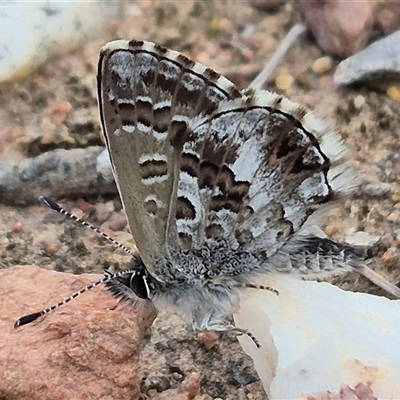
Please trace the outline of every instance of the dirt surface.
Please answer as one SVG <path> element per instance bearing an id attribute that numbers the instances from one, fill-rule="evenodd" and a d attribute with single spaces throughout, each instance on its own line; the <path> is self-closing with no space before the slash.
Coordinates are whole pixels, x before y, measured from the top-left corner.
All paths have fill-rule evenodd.
<path id="1" fill-rule="evenodd" d="M 153 2 L 125 3 L 121 18 L 110 23 L 103 37 L 72 53 L 49 61 L 34 75 L 21 82 L 0 84 L 0 120 L 0 162 L 12 162 L 58 148 L 67 149 L 101 144 L 95 81 L 98 53 L 102 44 L 117 38 L 150 40 L 175 49 L 227 76 L 240 87 L 248 85 L 294 23 L 301 21 L 301 14 L 288 4 L 274 14 L 261 13 L 243 2 L 183 2 L 175 3 Z M 396 285 L 400 283 L 400 181 L 400 104 L 388 98 L 385 92 L 376 92 L 366 87 L 336 88 L 332 79 L 333 70 L 319 77 L 312 70 L 313 61 L 324 55 L 316 46 L 311 37 L 305 37 L 291 51 L 268 84 L 268 90 L 279 91 L 275 84 L 280 77 L 292 77 L 294 82 L 281 92 L 292 100 L 313 108 L 317 116 L 336 126 L 349 146 L 363 184 L 355 195 L 329 216 L 323 228 L 331 239 L 342 240 L 355 231 L 365 231 L 381 238 L 372 267 Z M 266 398 L 249 359 L 233 337 L 222 337 L 213 349 L 208 350 L 176 315 L 161 314 L 148 338 L 142 357 L 144 395 L 151 399 L 158 393 L 177 386 L 190 372 L 199 372 L 201 377 L 201 393 L 205 399 L 262 399 Z M 22 209 L 0 204 L 0 267 L 5 268 L 15 265 L 35 265 L 45 268 L 76 273 L 100 272 L 111 265 L 122 267 L 129 258 L 103 239 L 77 224 L 46 209 L 40 204 Z M 92 198 L 82 193 L 80 197 L 61 201 L 66 208 L 96 225 L 129 247 L 135 248 L 117 198 Z M 355 273 L 335 281 L 345 289 L 363 291 L 381 295 L 382 291 Z"/>

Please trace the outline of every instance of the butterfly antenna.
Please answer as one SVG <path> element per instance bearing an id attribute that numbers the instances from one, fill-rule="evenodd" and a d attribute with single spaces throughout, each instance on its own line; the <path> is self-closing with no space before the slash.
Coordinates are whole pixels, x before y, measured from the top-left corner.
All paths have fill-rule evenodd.
<path id="1" fill-rule="evenodd" d="M 15 322 L 14 327 L 15 328 L 28 324 L 36 320 L 40 317 L 45 315 L 62 306 L 68 303 L 72 300 L 81 295 L 87 292 L 95 287 L 124 275 L 137 272 L 137 269 L 129 269 L 114 273 L 110 273 L 109 271 L 105 271 L 104 277 L 95 282 L 92 283 L 69 296 L 62 301 L 50 307 L 44 309 L 38 312 L 26 315 L 20 318 Z"/>
<path id="2" fill-rule="evenodd" d="M 279 295 L 279 291 L 269 286 L 252 284 L 253 283 L 236 283 L 238 284 L 229 285 L 232 287 L 244 289 L 242 288 L 250 288 L 254 289 L 261 290 L 269 291 L 275 294 L 275 295 Z"/>
<path id="3" fill-rule="evenodd" d="M 62 301 L 52 306 L 31 314 L 26 315 L 18 319 L 14 324 L 14 328 L 17 328 L 23 325 L 30 323 L 60 307 L 68 303 L 75 298 L 100 285 L 107 282 L 124 275 L 137 272 L 137 269 L 128 269 L 113 274 L 109 271 L 105 271 L 105 275 L 99 280 L 90 284 L 69 296 Z M 94 226 L 81 219 L 72 213 L 64 209 L 54 202 L 40 195 L 39 201 L 47 207 L 74 220 L 98 234 L 112 243 L 134 258 L 136 258 L 135 254 L 125 246 L 112 238 Z"/>
<path id="4" fill-rule="evenodd" d="M 136 258 L 135 254 L 128 248 L 108 235 L 103 232 L 98 228 L 92 225 L 81 219 L 72 213 L 66 210 L 61 207 L 56 203 L 45 197 L 41 196 L 39 198 L 40 202 L 54 211 L 64 215 L 86 227 L 95 232 L 122 250 L 126 253 L 135 258 Z"/>

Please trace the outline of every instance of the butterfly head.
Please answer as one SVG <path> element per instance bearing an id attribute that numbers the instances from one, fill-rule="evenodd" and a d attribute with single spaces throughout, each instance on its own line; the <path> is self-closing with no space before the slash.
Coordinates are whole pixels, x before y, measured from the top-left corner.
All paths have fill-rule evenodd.
<path id="1" fill-rule="evenodd" d="M 143 262 L 139 257 L 134 257 L 132 260 L 132 265 L 128 272 L 105 283 L 108 290 L 116 297 L 122 300 L 135 302 L 140 299 L 147 300 L 151 300 L 157 290 L 159 283 L 153 276 L 151 276 Z"/>

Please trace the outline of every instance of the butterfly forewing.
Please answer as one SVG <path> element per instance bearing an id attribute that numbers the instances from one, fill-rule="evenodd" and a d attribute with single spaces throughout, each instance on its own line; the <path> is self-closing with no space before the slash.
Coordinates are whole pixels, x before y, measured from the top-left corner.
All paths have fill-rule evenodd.
<path id="1" fill-rule="evenodd" d="M 133 41 L 116 41 L 108 44 L 102 50 L 99 64 L 98 79 L 100 114 L 106 142 L 112 161 L 114 173 L 135 241 L 143 259 L 151 270 L 152 261 L 148 257 L 159 258 L 165 257 L 167 240 L 177 244 L 176 218 L 185 219 L 189 211 L 186 199 L 176 196 L 181 165 L 185 166 L 189 162 L 182 154 L 182 147 L 190 135 L 189 124 L 193 118 L 199 115 L 205 116 L 211 114 L 222 100 L 240 97 L 240 93 L 231 82 L 203 66 L 188 59 L 180 54 L 149 42 Z"/>

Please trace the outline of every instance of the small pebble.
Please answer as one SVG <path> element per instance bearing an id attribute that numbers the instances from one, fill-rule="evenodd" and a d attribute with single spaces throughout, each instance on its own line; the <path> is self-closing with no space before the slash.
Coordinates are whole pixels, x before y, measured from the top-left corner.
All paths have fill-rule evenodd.
<path id="1" fill-rule="evenodd" d="M 329 56 L 323 56 L 325 57 L 321 57 L 314 61 L 313 65 L 312 66 L 312 71 L 317 75 L 322 75 L 326 74 L 331 71 L 331 70 L 333 66 L 333 61 L 331 57 Z"/>
<path id="2" fill-rule="evenodd" d="M 216 37 L 220 29 L 220 21 L 218 18 L 214 17 L 210 22 L 208 28 L 208 33 L 210 37 Z"/>
<path id="3" fill-rule="evenodd" d="M 56 104 L 50 107 L 48 111 L 52 118 L 55 123 L 59 124 L 63 124 L 66 120 L 73 108 L 71 104 L 67 101 L 63 101 Z"/>
<path id="4" fill-rule="evenodd" d="M 346 235 L 345 240 L 346 243 L 353 245 L 368 246 L 372 246 L 377 243 L 380 239 L 380 236 L 372 235 L 367 232 L 361 231 L 359 231 Z"/>
<path id="5" fill-rule="evenodd" d="M 147 394 L 148 398 L 153 398 L 154 396 L 154 399 L 157 395 L 158 393 L 155 389 L 152 389 L 148 390 Z"/>
<path id="6" fill-rule="evenodd" d="M 69 210 L 73 215 L 74 215 L 79 218 L 84 218 L 84 214 L 85 214 L 83 210 L 81 208 L 73 207 Z"/>
<path id="7" fill-rule="evenodd" d="M 182 374 L 181 374 L 177 372 L 173 372 L 172 376 L 173 378 L 174 379 L 178 381 L 182 380 Z"/>
<path id="8" fill-rule="evenodd" d="M 22 223 L 19 219 L 18 221 L 15 221 L 12 226 L 12 232 L 15 233 L 19 233 L 24 232 L 24 228 Z"/>
<path id="9" fill-rule="evenodd" d="M 386 219 L 388 220 L 386 221 L 393 222 L 400 222 L 400 217 L 399 212 L 393 212 L 389 214 Z"/>
<path id="10" fill-rule="evenodd" d="M 394 247 L 390 247 L 381 257 L 382 260 L 385 261 L 389 260 L 393 258 L 397 255 L 397 249 Z"/>
<path id="11" fill-rule="evenodd" d="M 46 235 L 46 236 L 41 239 L 40 242 L 40 249 L 47 255 L 49 255 L 54 256 L 60 249 L 61 245 L 59 239 L 55 236 Z"/>
<path id="12" fill-rule="evenodd" d="M 109 220 L 114 210 L 114 207 L 111 201 L 106 203 L 100 203 L 96 205 L 96 218 L 98 223 L 101 224 Z"/>
<path id="13" fill-rule="evenodd" d="M 183 392 L 187 394 L 189 399 L 191 399 L 195 397 L 198 393 L 200 389 L 200 385 L 201 379 L 200 374 L 197 372 L 193 372 L 189 374 L 188 374 L 185 379 L 182 383 L 180 389 Z"/>
<path id="14" fill-rule="evenodd" d="M 333 235 L 336 231 L 337 233 L 337 227 L 333 225 L 327 225 L 324 230 L 325 234 L 329 237 Z"/>
<path id="15" fill-rule="evenodd" d="M 144 391 L 148 391 L 151 386 L 151 382 L 150 379 L 146 378 L 144 378 L 141 382 L 141 386 Z"/>
<path id="16" fill-rule="evenodd" d="M 395 85 L 391 85 L 387 90 L 387 95 L 393 100 L 400 103 L 400 90 L 399 86 Z"/>
<path id="17" fill-rule="evenodd" d="M 351 205 L 350 209 L 350 213 L 353 214 L 353 215 L 358 213 L 359 211 L 359 207 L 355 205 Z"/>
<path id="18" fill-rule="evenodd" d="M 0 236 L 0 245 L 3 247 L 5 247 L 9 245 L 10 240 L 5 236 Z"/>
<path id="19" fill-rule="evenodd" d="M 392 198 L 393 202 L 397 203 L 400 202 L 400 193 L 394 193 L 392 196 Z"/>
<path id="20" fill-rule="evenodd" d="M 80 215 L 83 215 L 83 213 L 87 213 L 93 206 L 92 204 L 82 199 L 79 199 L 78 203 L 78 207 L 80 208 L 82 214 Z"/>
<path id="21" fill-rule="evenodd" d="M 366 100 L 364 96 L 360 95 L 359 95 L 354 98 L 353 102 L 356 109 L 359 109 L 365 104 Z"/>
<path id="22" fill-rule="evenodd" d="M 207 350 L 211 350 L 218 342 L 219 338 L 219 336 L 216 332 L 206 331 L 207 332 L 202 332 L 198 334 L 199 341 L 202 343 Z"/>
<path id="23" fill-rule="evenodd" d="M 276 87 L 280 90 L 285 91 L 292 87 L 293 84 L 295 80 L 293 76 L 291 75 L 280 75 L 276 77 L 275 82 Z"/>
<path id="24" fill-rule="evenodd" d="M 371 207 L 371 212 L 373 209 L 374 213 L 370 212 L 369 216 L 373 215 L 379 219 L 386 218 L 390 214 L 390 210 L 383 209 L 379 209 L 379 211 L 374 205 L 372 209 Z"/>
<path id="25" fill-rule="evenodd" d="M 364 187 L 363 191 L 366 195 L 373 196 L 382 196 L 387 194 L 391 192 L 391 187 L 389 183 L 381 182 L 372 182 L 368 184 Z"/>
<path id="26" fill-rule="evenodd" d="M 111 230 L 115 231 L 119 231 L 123 230 L 126 226 L 127 224 L 127 220 L 125 214 L 119 213 L 112 213 L 110 218 L 109 219 L 106 223 Z"/>

